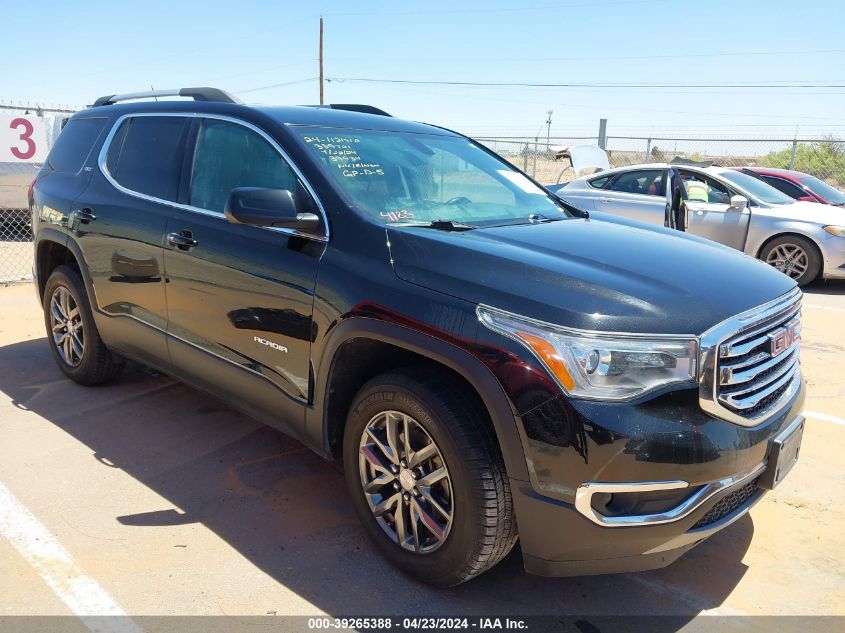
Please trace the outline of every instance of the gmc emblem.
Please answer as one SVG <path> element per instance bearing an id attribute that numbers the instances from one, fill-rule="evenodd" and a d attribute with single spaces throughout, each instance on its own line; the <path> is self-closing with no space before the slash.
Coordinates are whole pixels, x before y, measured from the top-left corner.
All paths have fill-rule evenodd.
<path id="1" fill-rule="evenodd" d="M 788 349 L 795 343 L 800 342 L 800 331 L 801 333 L 800 321 L 794 321 L 775 331 L 768 334 L 770 345 L 769 353 L 772 357 L 776 357 Z"/>

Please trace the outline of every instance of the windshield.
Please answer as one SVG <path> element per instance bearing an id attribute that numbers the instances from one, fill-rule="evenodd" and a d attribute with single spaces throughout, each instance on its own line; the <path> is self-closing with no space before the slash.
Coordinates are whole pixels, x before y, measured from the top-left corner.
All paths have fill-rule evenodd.
<path id="1" fill-rule="evenodd" d="M 836 205 L 845 205 L 845 194 L 827 183 L 813 176 L 804 176 L 799 179 L 802 185 L 824 198 L 829 204 Z"/>
<path id="2" fill-rule="evenodd" d="M 463 137 L 331 128 L 297 127 L 291 129 L 355 208 L 372 218 L 385 223 L 428 223 L 436 221 L 448 221 L 473 227 L 568 218 L 562 206 L 545 191 L 509 165 Z"/>
<path id="3" fill-rule="evenodd" d="M 794 203 L 794 199 L 781 192 L 770 185 L 759 179 L 737 171 L 727 170 L 719 174 L 725 179 L 737 185 L 758 199 L 766 203 L 777 205 Z"/>

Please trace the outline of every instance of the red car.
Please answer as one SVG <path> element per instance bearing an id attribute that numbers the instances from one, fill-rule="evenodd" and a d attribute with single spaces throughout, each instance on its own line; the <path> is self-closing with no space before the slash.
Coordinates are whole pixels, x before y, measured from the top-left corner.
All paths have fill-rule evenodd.
<path id="1" fill-rule="evenodd" d="M 735 169 L 759 178 L 768 184 L 795 199 L 799 200 L 839 206 L 845 206 L 845 193 L 814 176 L 798 171 L 784 169 L 761 167 L 736 167 Z"/>

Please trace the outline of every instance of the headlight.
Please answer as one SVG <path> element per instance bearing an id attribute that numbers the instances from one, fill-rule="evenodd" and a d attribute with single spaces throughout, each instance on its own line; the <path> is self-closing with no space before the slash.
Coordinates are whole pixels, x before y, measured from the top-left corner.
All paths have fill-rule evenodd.
<path id="1" fill-rule="evenodd" d="M 835 236 L 845 237 L 845 226 L 828 225 L 823 227 L 825 231 Z"/>
<path id="2" fill-rule="evenodd" d="M 582 398 L 602 400 L 629 400 L 670 384 L 693 382 L 696 376 L 697 340 L 690 337 L 588 332 L 563 328 L 508 313 L 480 305 L 477 310 L 480 321 L 487 327 L 524 345 L 540 360 L 568 394 Z"/>

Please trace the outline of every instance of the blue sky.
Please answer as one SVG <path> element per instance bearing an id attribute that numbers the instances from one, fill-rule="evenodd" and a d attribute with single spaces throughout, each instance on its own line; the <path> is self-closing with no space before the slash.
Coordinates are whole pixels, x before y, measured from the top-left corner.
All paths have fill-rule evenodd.
<path id="1" fill-rule="evenodd" d="M 1 45 L 0 101 L 82 105 L 103 94 L 179 86 L 208 85 L 222 87 L 253 103 L 317 103 L 317 17 L 325 17 L 326 101 L 371 103 L 402 117 L 435 123 L 478 135 L 545 135 L 546 110 L 553 110 L 551 136 L 595 135 L 599 117 L 607 117 L 609 134 L 757 137 L 773 135 L 815 137 L 830 133 L 845 138 L 845 88 L 708 89 L 468 87 L 364 83 L 338 79 L 360 78 L 498 82 L 635 82 L 705 83 L 805 81 L 845 85 L 845 3 L 840 0 L 794 1 L 564 0 L 431 2 L 323 2 L 151 0 L 142 3 L 41 1 L 36 4 L 7 0 L 0 11 Z"/>

